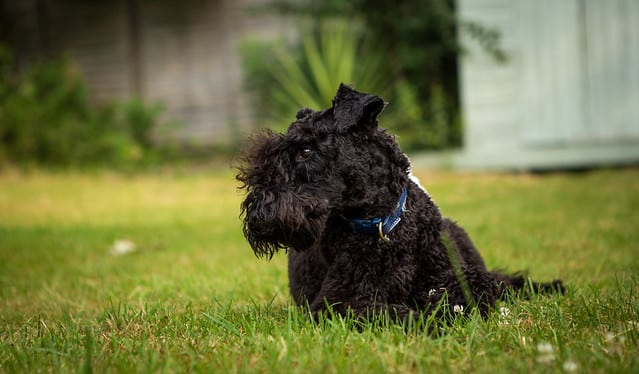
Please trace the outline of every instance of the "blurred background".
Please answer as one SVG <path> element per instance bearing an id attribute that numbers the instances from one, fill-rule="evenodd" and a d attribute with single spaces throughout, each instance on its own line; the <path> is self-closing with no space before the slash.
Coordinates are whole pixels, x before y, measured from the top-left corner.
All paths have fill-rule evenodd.
<path id="1" fill-rule="evenodd" d="M 0 166 L 75 166 L 140 167 L 184 160 L 200 160 L 235 154 L 251 128 L 266 127 L 285 130 L 300 107 L 327 108 L 340 81 L 359 90 L 379 94 L 389 103 L 380 122 L 392 131 L 417 164 L 439 167 L 491 169 L 549 169 L 637 163 L 639 156 L 639 0 L 402 0 L 341 1 L 333 0 L 0 0 Z"/>

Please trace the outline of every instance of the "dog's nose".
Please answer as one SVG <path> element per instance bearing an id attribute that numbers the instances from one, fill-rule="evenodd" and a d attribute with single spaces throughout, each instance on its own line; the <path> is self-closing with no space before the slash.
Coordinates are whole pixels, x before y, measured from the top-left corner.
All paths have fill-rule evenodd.
<path id="1" fill-rule="evenodd" d="M 270 206 L 266 206 L 262 204 L 257 204 L 254 208 L 247 211 L 246 220 L 249 225 L 256 229 L 263 229 L 267 226 L 274 224 L 277 220 L 276 211 Z"/>
<path id="2" fill-rule="evenodd" d="M 253 209 L 248 212 L 247 217 L 250 222 L 255 223 L 263 221 L 263 220 L 262 216 L 261 218 L 259 212 L 257 209 Z"/>
<path id="3" fill-rule="evenodd" d="M 245 228 L 251 232 L 255 235 L 266 235 L 272 231 L 271 225 L 266 221 L 264 216 L 257 210 L 252 210 L 247 213 L 245 221 Z"/>

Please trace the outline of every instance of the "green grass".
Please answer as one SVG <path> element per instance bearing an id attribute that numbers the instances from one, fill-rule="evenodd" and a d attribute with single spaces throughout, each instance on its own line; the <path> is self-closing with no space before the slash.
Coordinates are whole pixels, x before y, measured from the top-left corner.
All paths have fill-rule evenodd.
<path id="1" fill-rule="evenodd" d="M 463 174 L 417 172 L 443 211 L 464 226 L 481 249 L 489 266 L 512 270 L 527 269 L 536 280 L 563 279 L 570 285 L 566 295 L 505 302 L 490 317 L 484 321 L 471 313 L 466 319 L 458 319 L 437 338 L 380 322 L 354 328 L 351 320 L 337 319 L 313 324 L 302 310 L 292 306 L 288 297 L 285 255 L 276 256 L 271 262 L 256 259 L 241 235 L 238 206 L 241 198 L 231 172 L 187 174 L 135 175 L 31 172 L 0 174 L 0 372 L 77 371 L 117 372 L 198 371 L 211 372 L 557 372 L 639 372 L 639 168 L 570 174 L 531 175 Z M 122 255 L 111 255 L 110 247 L 121 238 L 135 242 L 136 251 Z"/>

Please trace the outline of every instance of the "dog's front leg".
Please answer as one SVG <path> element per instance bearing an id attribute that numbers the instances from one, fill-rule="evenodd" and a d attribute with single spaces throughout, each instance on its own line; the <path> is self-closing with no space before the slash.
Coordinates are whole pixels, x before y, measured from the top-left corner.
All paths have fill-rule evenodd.
<path id="1" fill-rule="evenodd" d="M 388 318 L 396 322 L 406 322 L 410 319 L 415 320 L 417 316 L 416 312 L 412 309 L 400 304 L 388 304 L 377 302 L 364 303 L 349 301 L 331 301 L 331 298 L 325 297 L 320 299 L 319 297 L 311 304 L 310 309 L 313 315 L 316 319 L 322 314 L 328 317 L 332 315 L 349 316 L 368 321 L 378 318 Z"/>
<path id="2" fill-rule="evenodd" d="M 311 304 L 310 309 L 313 316 L 317 321 L 321 314 L 329 318 L 333 315 L 346 316 L 351 316 L 358 319 L 369 321 L 379 318 L 387 318 L 395 322 L 406 323 L 412 320 L 413 322 L 417 320 L 418 314 L 412 309 L 404 305 L 396 304 L 387 304 L 379 302 L 373 302 L 367 303 L 348 301 L 337 301 L 333 298 L 327 297 L 320 298 L 318 294 L 318 298 Z"/>
<path id="3" fill-rule="evenodd" d="M 370 279 L 381 279 L 377 274 L 371 274 L 361 269 L 354 269 L 350 264 L 357 263 L 349 259 L 342 262 L 338 259 L 328 269 L 319 292 L 310 304 L 310 310 L 316 319 L 321 313 L 327 316 L 335 315 L 346 316 L 350 315 L 363 320 L 371 320 L 379 317 L 388 318 L 397 322 L 406 322 L 410 319 L 416 320 L 418 316 L 415 310 L 404 305 L 388 302 L 390 291 L 372 283 Z"/>
<path id="4" fill-rule="evenodd" d="M 302 306 L 307 305 L 313 301 L 319 292 L 327 270 L 326 264 L 316 250 L 303 251 L 301 252 L 294 249 L 289 249 L 288 256 L 288 264 L 289 286 L 291 294 L 296 304 Z"/>

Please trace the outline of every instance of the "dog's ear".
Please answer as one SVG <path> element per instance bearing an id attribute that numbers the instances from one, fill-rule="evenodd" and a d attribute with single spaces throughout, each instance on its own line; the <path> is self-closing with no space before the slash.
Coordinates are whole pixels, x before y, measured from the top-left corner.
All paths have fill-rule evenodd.
<path id="1" fill-rule="evenodd" d="M 380 97 L 363 93 L 356 91 L 342 83 L 339 87 L 333 102 L 333 108 L 336 124 L 339 128 L 344 130 L 361 129 L 369 130 L 377 127 L 377 116 L 381 113 L 385 106 L 384 100 Z"/>

